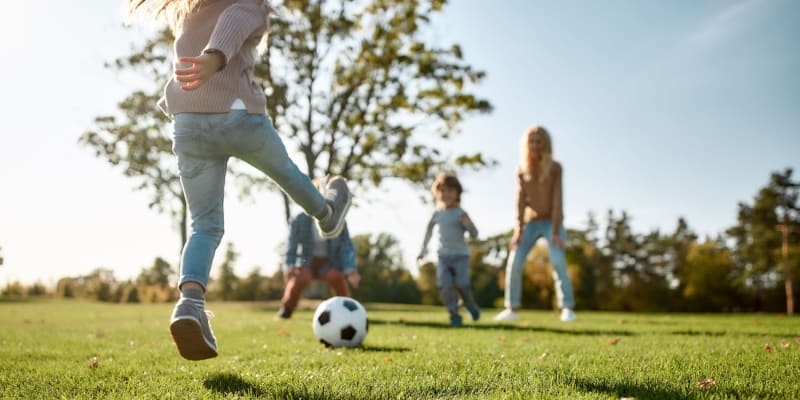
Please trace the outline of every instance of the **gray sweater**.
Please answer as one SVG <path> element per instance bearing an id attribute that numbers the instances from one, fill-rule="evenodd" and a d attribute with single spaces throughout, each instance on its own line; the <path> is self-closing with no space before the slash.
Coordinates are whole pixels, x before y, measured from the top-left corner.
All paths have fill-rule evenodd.
<path id="1" fill-rule="evenodd" d="M 184 112 L 213 113 L 223 113 L 229 111 L 234 100 L 241 99 L 244 103 L 249 114 L 266 114 L 266 101 L 263 88 L 255 82 L 253 71 L 257 57 L 256 48 L 262 39 L 268 28 L 268 11 L 263 0 L 214 0 L 206 2 L 196 11 L 188 16 L 179 32 L 175 32 L 174 55 L 176 60 L 180 57 L 193 57 L 201 55 L 204 50 L 211 49 L 218 50 L 224 55 L 225 61 L 224 67 L 209 80 L 195 90 L 187 91 L 180 91 L 181 83 L 172 78 L 165 87 L 164 96 L 159 102 L 159 106 L 168 116 Z"/>
<path id="2" fill-rule="evenodd" d="M 419 257 L 424 257 L 427 252 L 427 245 L 431 238 L 434 225 L 438 226 L 439 245 L 437 251 L 437 255 L 469 255 L 470 251 L 464 238 L 465 231 L 468 231 L 472 238 L 476 238 L 478 235 L 477 227 L 470 221 L 465 224 L 462 223 L 461 218 L 465 211 L 459 207 L 453 208 L 437 209 L 433 214 L 427 226 L 425 237 Z"/>

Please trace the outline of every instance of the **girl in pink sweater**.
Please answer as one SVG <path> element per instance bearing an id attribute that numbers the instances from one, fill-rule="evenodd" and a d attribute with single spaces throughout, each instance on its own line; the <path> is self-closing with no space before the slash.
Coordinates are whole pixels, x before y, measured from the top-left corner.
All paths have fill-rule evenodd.
<path id="1" fill-rule="evenodd" d="M 272 179 L 315 220 L 322 238 L 336 237 L 342 230 L 352 197 L 343 178 L 335 177 L 326 184 L 324 196 L 288 157 L 285 147 L 266 114 L 266 101 L 263 88 L 253 79 L 258 47 L 264 39 L 268 29 L 269 6 L 262 0 L 128 0 L 129 11 L 168 22 L 175 36 L 174 51 L 176 60 L 174 74 L 167 84 L 159 105 L 163 111 L 172 117 L 174 131 L 173 150 L 177 156 L 181 182 L 191 217 L 192 231 L 183 252 L 179 288 L 181 296 L 173 311 L 170 323 L 171 334 L 180 354 L 191 361 L 205 359 L 217 356 L 217 346 L 205 310 L 204 295 L 215 251 L 223 234 L 223 207 L 224 187 L 228 158 L 236 157 L 254 166 Z"/>

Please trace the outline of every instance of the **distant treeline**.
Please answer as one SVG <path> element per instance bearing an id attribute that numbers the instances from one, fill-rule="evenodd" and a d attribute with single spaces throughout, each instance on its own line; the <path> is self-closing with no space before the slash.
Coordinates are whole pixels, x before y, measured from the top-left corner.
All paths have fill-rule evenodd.
<path id="1" fill-rule="evenodd" d="M 753 311 L 785 312 L 788 306 L 787 295 L 796 285 L 800 270 L 800 211 L 798 205 L 798 184 L 791 180 L 791 169 L 772 175 L 769 184 L 760 190 L 751 204 L 739 203 L 737 223 L 716 237 L 698 238 L 684 219 L 679 219 L 672 231 L 632 232 L 629 213 L 609 210 L 601 225 L 594 215 L 589 215 L 586 229 L 568 229 L 566 251 L 578 309 L 638 311 L 685 311 L 698 312 Z M 417 304 L 439 304 L 440 298 L 435 285 L 435 264 L 420 265 L 416 279 L 405 266 L 399 241 L 389 233 L 354 235 L 359 270 L 362 276 L 361 286 L 353 291 L 354 297 L 364 302 L 387 302 Z M 115 279 L 112 269 L 100 268 L 86 276 L 62 278 L 53 290 L 39 283 L 26 287 L 18 283 L 8 284 L 2 291 L 2 297 L 46 296 L 91 299 L 108 302 L 132 303 L 173 302 L 178 294 L 173 285 L 177 269 L 158 257 L 151 267 L 143 268 L 137 279 L 122 281 Z M 244 277 L 233 274 L 237 254 L 230 244 L 209 285 L 208 298 L 232 301 L 280 300 L 284 284 L 281 270 L 265 277 L 257 268 Z M 471 242 L 471 268 L 473 288 L 480 306 L 502 306 L 505 267 L 511 231 Z M 555 299 L 546 243 L 539 243 L 529 255 L 523 278 L 523 307 L 551 309 Z M 329 296 L 327 290 L 312 287 L 306 296 L 323 298 Z"/>

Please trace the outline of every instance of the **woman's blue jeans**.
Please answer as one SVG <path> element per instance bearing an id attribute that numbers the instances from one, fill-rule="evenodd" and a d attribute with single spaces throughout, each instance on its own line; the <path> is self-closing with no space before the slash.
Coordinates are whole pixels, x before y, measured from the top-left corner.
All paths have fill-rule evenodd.
<path id="1" fill-rule="evenodd" d="M 228 159 L 232 156 L 241 159 L 263 172 L 269 177 L 310 215 L 318 215 L 324 210 L 325 200 L 306 174 L 302 173 L 289 157 L 283 143 L 268 117 L 263 114 L 249 114 L 243 110 L 233 110 L 226 113 L 180 113 L 175 115 L 173 123 L 174 131 L 173 151 L 177 155 L 180 178 L 191 218 L 191 233 L 183 251 L 179 285 L 190 280 L 199 283 L 206 288 L 214 255 L 224 233 L 223 198 Z"/>
<path id="2" fill-rule="evenodd" d="M 574 297 L 571 282 L 566 267 L 565 251 L 552 244 L 552 222 L 548 220 L 529 222 L 524 226 L 522 236 L 519 244 L 511 257 L 511 261 L 507 266 L 505 280 L 505 307 L 516 309 L 521 306 L 522 275 L 527 255 L 540 237 L 545 237 L 549 245 L 549 256 L 552 267 L 557 299 L 560 308 L 574 308 Z M 566 243 L 566 235 L 562 226 L 559 231 L 562 242 Z"/>

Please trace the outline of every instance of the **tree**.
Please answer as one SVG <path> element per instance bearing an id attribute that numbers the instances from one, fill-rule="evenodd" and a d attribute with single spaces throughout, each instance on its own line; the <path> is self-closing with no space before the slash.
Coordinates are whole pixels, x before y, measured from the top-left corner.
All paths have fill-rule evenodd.
<path id="1" fill-rule="evenodd" d="M 481 81 L 485 74 L 464 63 L 461 48 L 456 43 L 446 49 L 428 45 L 422 39 L 430 19 L 442 10 L 445 0 L 371 0 L 365 1 L 287 0 L 282 2 L 281 17 L 273 21 L 266 56 L 256 72 L 271 84 L 267 107 L 280 131 L 296 142 L 310 176 L 343 175 L 355 184 L 370 183 L 376 186 L 387 177 L 399 178 L 424 186 L 452 160 L 456 165 L 480 167 L 492 164 L 480 154 L 444 154 L 428 143 L 435 137 L 446 139 L 457 132 L 458 125 L 470 113 L 491 111 L 491 103 L 468 92 L 468 87 Z"/>
<path id="2" fill-rule="evenodd" d="M 680 297 L 686 310 L 691 312 L 726 311 L 736 310 L 740 303 L 741 294 L 736 284 L 735 273 L 735 267 L 729 250 L 721 240 L 713 241 L 708 240 L 702 243 L 692 243 L 688 248 L 685 266 L 681 271 Z"/>
<path id="3" fill-rule="evenodd" d="M 415 281 L 407 269 L 402 267 L 403 263 L 402 253 L 399 243 L 395 237 L 387 233 L 380 233 L 374 236 L 370 235 L 357 235 L 352 238 L 356 251 L 356 262 L 361 278 L 361 285 L 353 290 L 353 296 L 361 301 L 368 302 L 386 302 L 416 304 L 420 302 L 420 292 Z"/>
<path id="4" fill-rule="evenodd" d="M 228 243 L 223 261 L 219 267 L 219 274 L 214 286 L 214 294 L 223 300 L 233 300 L 239 283 L 239 278 L 235 275 L 234 268 L 238 255 L 235 251 L 232 243 Z"/>
<path id="5" fill-rule="evenodd" d="M 756 292 L 756 308 L 768 307 L 771 292 L 775 290 L 783 279 L 784 287 L 785 305 L 787 313 L 793 312 L 794 298 L 792 276 L 792 269 L 797 269 L 800 264 L 800 253 L 797 249 L 800 238 L 800 205 L 798 205 L 798 192 L 799 183 L 792 181 L 792 168 L 787 168 L 781 173 L 773 173 L 768 184 L 759 191 L 752 204 L 740 203 L 737 215 L 737 224 L 726 231 L 736 244 L 734 259 L 742 271 L 746 287 Z"/>
<path id="6" fill-rule="evenodd" d="M 164 288 L 169 285 L 170 277 L 174 274 L 171 265 L 165 260 L 160 257 L 156 257 L 151 267 L 146 269 L 142 269 L 137 279 L 137 283 L 141 285 L 156 285 L 162 288 Z"/>

